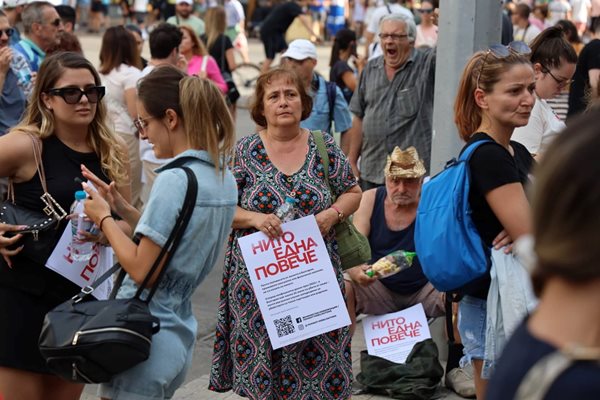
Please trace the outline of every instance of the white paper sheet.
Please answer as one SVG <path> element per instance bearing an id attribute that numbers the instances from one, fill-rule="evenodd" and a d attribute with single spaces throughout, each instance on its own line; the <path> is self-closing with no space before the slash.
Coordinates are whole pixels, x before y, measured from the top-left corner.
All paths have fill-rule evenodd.
<path id="1" fill-rule="evenodd" d="M 404 363 L 415 344 L 431 337 L 429 328 L 424 310 L 420 303 L 402 311 L 378 316 L 369 316 L 363 319 L 363 326 L 368 353 L 388 360 L 397 363 Z"/>
<path id="2" fill-rule="evenodd" d="M 308 216 L 281 225 L 284 233 L 279 239 L 271 240 L 261 232 L 239 238 L 239 243 L 272 346 L 275 349 L 349 325 L 350 320 L 342 294 L 328 253 L 314 216 Z"/>

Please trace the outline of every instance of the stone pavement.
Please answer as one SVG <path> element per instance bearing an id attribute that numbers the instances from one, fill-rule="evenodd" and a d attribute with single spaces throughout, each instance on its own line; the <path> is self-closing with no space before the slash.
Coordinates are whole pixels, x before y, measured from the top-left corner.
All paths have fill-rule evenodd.
<path id="1" fill-rule="evenodd" d="M 196 378 L 192 377 L 187 377 L 192 379 L 177 391 L 173 400 L 239 400 L 244 398 L 231 392 L 223 393 L 216 393 L 208 390 L 209 375 L 204 375 Z M 360 352 L 366 349 L 362 325 L 359 321 L 352 343 L 352 349 L 353 369 L 355 377 L 360 371 Z M 443 319 L 438 319 L 431 325 L 432 335 L 438 346 L 444 347 L 443 340 L 438 338 L 442 337 L 443 327 Z M 453 392 L 440 385 L 440 387 L 434 399 L 458 400 L 464 399 Z M 353 400 L 379 400 L 390 399 L 386 396 L 368 394 L 357 394 L 352 397 Z M 98 398 L 89 393 L 94 393 L 93 389 L 88 387 L 80 400 L 94 400 Z M 440 358 L 442 359 L 446 356 L 441 353 Z"/>

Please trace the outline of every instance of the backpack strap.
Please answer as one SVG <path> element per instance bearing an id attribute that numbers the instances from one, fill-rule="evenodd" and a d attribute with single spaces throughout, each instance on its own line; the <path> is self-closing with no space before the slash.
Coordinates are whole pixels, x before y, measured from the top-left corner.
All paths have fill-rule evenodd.
<path id="1" fill-rule="evenodd" d="M 600 350 L 596 348 L 592 349 L 575 346 L 568 349 L 558 350 L 547 355 L 536 362 L 529 370 L 523 378 L 516 392 L 514 400 L 540 400 L 544 399 L 548 391 L 557 378 L 561 375 L 577 361 L 594 361 L 600 364 Z"/>
<path id="2" fill-rule="evenodd" d="M 334 122 L 334 115 L 337 92 L 336 93 L 337 86 L 335 82 L 331 82 L 325 81 L 329 108 L 329 127 L 331 127 Z"/>
<path id="3" fill-rule="evenodd" d="M 485 140 L 479 140 L 473 143 L 472 143 L 466 148 L 464 150 L 460 155 L 459 157 L 459 161 L 469 161 L 472 155 L 477 148 L 481 145 L 485 143 L 489 143 L 494 141 L 487 139 L 483 139 Z"/>

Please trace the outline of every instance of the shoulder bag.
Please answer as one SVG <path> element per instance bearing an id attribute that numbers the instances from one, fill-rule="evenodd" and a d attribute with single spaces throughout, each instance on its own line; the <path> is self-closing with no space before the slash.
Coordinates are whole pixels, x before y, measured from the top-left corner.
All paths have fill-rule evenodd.
<path id="1" fill-rule="evenodd" d="M 16 246 L 24 246 L 22 253 L 27 255 L 43 264 L 50 254 L 56 242 L 59 222 L 68 215 L 50 194 L 47 189 L 44 169 L 41 156 L 42 152 L 41 140 L 32 134 L 28 134 L 32 142 L 33 152 L 37 171 L 43 191 L 41 199 L 45 206 L 42 211 L 33 210 L 17 205 L 15 200 L 13 180 L 9 179 L 7 200 L 3 202 L 0 211 L 0 223 L 22 226 L 26 227 L 18 231 L 7 232 L 6 236 L 13 236 L 17 234 L 23 234 L 23 238 Z"/>
<path id="2" fill-rule="evenodd" d="M 342 270 L 346 270 L 355 266 L 368 262 L 371 258 L 371 249 L 367 238 L 355 228 L 352 222 L 351 216 L 335 225 L 336 235 L 336 240 L 338 244 L 338 252 L 340 256 Z M 331 189 L 328 172 L 329 172 L 329 157 L 326 148 L 322 132 L 320 131 L 311 131 L 314 138 L 324 167 L 324 175 L 333 197 L 332 204 L 337 198 Z"/>
<path id="3" fill-rule="evenodd" d="M 39 341 L 39 349 L 50 370 L 60 377 L 73 382 L 86 383 L 101 383 L 110 381 L 115 375 L 127 370 L 149 358 L 153 334 L 160 330 L 160 320 L 150 313 L 149 304 L 159 285 L 185 231 L 194 209 L 197 195 L 197 180 L 190 168 L 182 167 L 187 174 L 188 188 L 181 212 L 170 235 L 153 265 L 132 299 L 114 299 L 125 275 L 122 269 L 109 300 L 96 300 L 90 295 L 100 284 L 121 267 L 118 263 L 114 266 L 91 285 L 82 289 L 80 293 L 52 310 L 45 317 Z M 146 299 L 142 300 L 141 295 L 164 258 L 164 265 Z"/>

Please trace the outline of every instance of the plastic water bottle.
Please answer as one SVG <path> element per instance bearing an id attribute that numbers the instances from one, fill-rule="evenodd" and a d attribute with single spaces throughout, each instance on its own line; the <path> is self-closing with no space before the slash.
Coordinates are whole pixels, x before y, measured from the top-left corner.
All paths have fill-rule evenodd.
<path id="1" fill-rule="evenodd" d="M 288 222 L 293 220 L 295 216 L 295 211 L 294 207 L 297 199 L 290 197 L 286 197 L 284 203 L 276 210 L 275 215 L 284 223 Z"/>
<path id="2" fill-rule="evenodd" d="M 71 258 L 75 261 L 88 261 L 92 255 L 93 247 L 94 243 L 85 240 L 85 238 L 82 232 L 94 233 L 95 224 L 84 215 L 84 201 L 87 196 L 85 191 L 77 191 L 75 194 L 75 200 L 71 208 L 71 214 L 75 215 L 71 218 L 72 234 L 72 240 L 70 250 Z"/>
<path id="3" fill-rule="evenodd" d="M 24 57 L 15 50 L 13 50 L 13 55 L 10 66 L 11 69 L 17 78 L 17 84 L 28 99 L 33 90 L 33 86 L 32 79 L 31 70 Z"/>
<path id="4" fill-rule="evenodd" d="M 412 267 L 414 257 L 416 256 L 416 252 L 405 251 L 401 249 L 381 258 L 377 261 L 367 270 L 364 272 L 370 277 L 376 276 L 379 278 L 386 277 L 400 272 Z"/>

